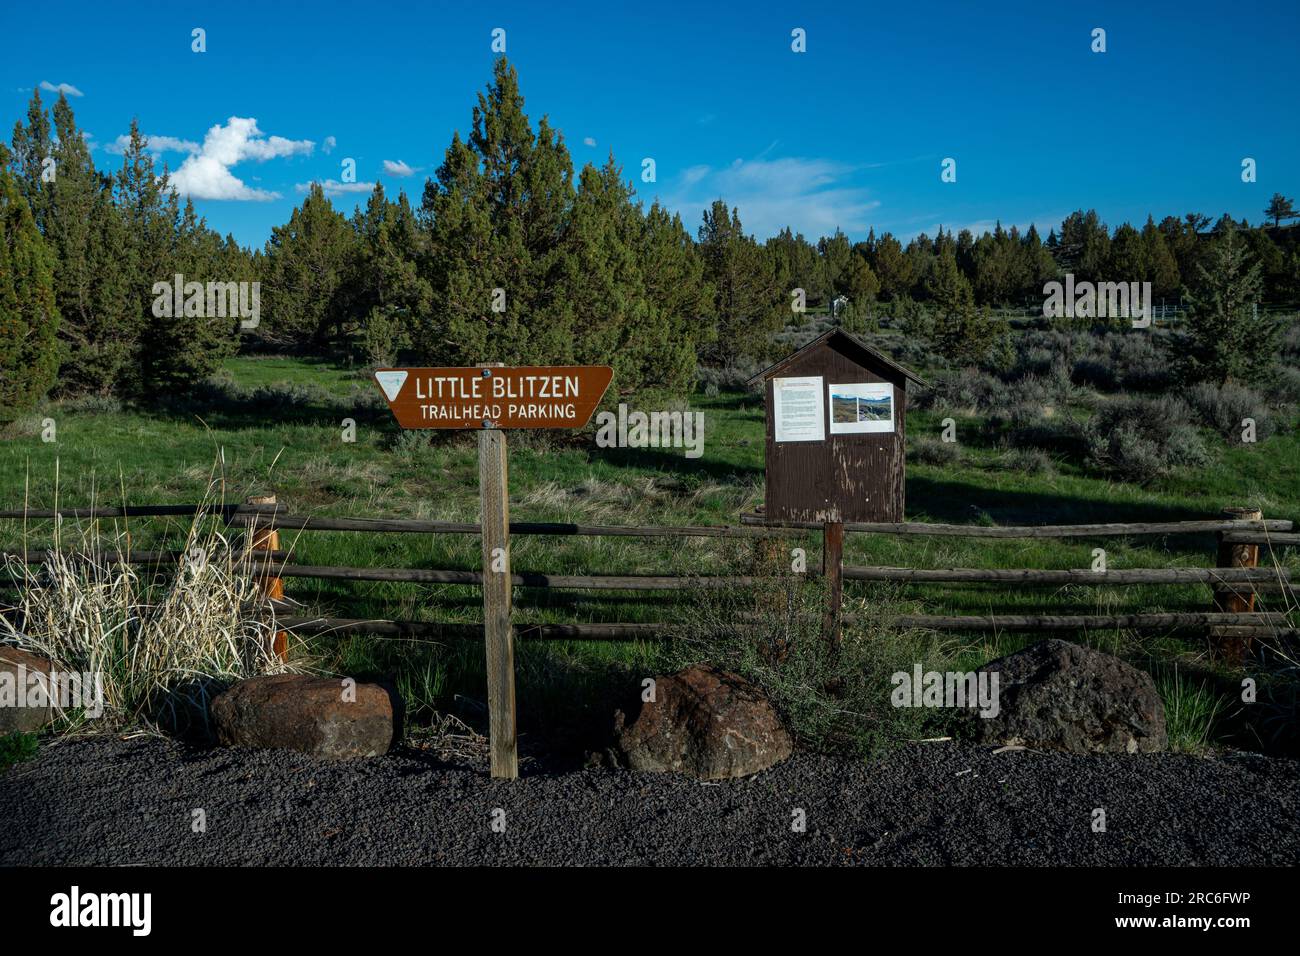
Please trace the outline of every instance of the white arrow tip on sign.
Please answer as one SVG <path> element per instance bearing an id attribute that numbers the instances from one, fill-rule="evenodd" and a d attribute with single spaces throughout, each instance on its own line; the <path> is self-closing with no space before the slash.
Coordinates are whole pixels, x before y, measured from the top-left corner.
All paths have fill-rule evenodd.
<path id="1" fill-rule="evenodd" d="M 408 370 L 394 370 L 392 371 L 380 371 L 375 373 L 375 377 L 390 402 L 395 400 L 408 376 Z"/>

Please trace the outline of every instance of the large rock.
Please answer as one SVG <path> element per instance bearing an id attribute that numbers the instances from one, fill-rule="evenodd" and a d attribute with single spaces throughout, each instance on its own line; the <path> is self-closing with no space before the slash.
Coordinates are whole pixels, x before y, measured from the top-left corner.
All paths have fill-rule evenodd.
<path id="1" fill-rule="evenodd" d="M 55 719 L 57 713 L 49 700 L 49 676 L 55 665 L 47 659 L 12 646 L 0 646 L 0 736 L 15 732 L 31 733 L 40 730 Z M 44 674 L 46 693 L 41 695 L 45 706 L 26 707 L 28 696 L 27 691 L 36 673 Z"/>
<path id="2" fill-rule="evenodd" d="M 296 750 L 328 760 L 380 755 L 388 751 L 400 733 L 402 711 L 401 698 L 393 689 L 376 683 L 355 683 L 354 694 L 345 694 L 345 681 L 299 675 L 275 675 L 246 679 L 233 685 L 213 700 L 211 710 L 218 742 L 223 745 Z"/>
<path id="3" fill-rule="evenodd" d="M 636 718 L 629 723 L 621 710 L 615 713 L 615 753 L 620 761 L 633 770 L 681 772 L 705 780 L 741 777 L 766 769 L 791 754 L 792 741 L 771 703 L 757 687 L 734 674 L 704 665 L 696 665 L 669 676 L 656 678 L 655 701 L 643 703 Z"/>
<path id="4" fill-rule="evenodd" d="M 976 738 L 980 741 L 1082 753 L 1129 753 L 1162 751 L 1168 746 L 1163 704 L 1150 675 L 1113 656 L 1097 650 L 1056 639 L 1047 639 L 987 665 L 980 670 L 998 674 L 998 716 L 986 718 L 970 712 Z"/>

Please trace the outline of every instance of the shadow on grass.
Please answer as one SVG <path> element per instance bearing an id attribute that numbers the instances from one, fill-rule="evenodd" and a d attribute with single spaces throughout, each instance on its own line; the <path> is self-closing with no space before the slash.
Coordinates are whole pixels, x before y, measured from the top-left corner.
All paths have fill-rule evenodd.
<path id="1" fill-rule="evenodd" d="M 333 394 L 322 388 L 309 385 L 289 384 L 266 385 L 247 388 L 223 381 L 209 381 L 193 387 L 183 395 L 172 394 L 135 405 L 138 411 L 156 418 L 191 421 L 197 417 L 213 428 L 251 428 L 287 424 L 337 425 L 345 416 L 353 418 L 360 424 L 369 425 L 391 423 L 392 415 L 377 397 L 359 392 L 355 399 Z"/>
<path id="2" fill-rule="evenodd" d="M 962 482 L 938 480 L 924 477 L 908 477 L 907 482 L 907 519 L 959 524 L 973 524 L 990 519 L 995 525 L 1033 525 L 1166 522 L 1216 519 L 1220 516 L 1176 505 L 1087 499 L 1066 495 L 1021 491 L 1010 494 L 1003 490 L 982 487 Z M 1204 554 L 1213 551 L 1216 545 L 1212 534 L 1169 535 L 1164 542 L 1178 542 L 1175 551 Z"/>

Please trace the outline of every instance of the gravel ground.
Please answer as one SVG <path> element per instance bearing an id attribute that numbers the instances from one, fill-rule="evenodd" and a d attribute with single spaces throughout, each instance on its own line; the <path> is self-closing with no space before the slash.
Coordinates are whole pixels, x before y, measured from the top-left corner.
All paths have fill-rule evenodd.
<path id="1" fill-rule="evenodd" d="M 292 752 L 195 749 L 167 740 L 94 738 L 44 744 L 37 758 L 0 773 L 0 864 L 126 865 L 539 864 L 838 864 L 1207 865 L 1296 864 L 1300 859 L 1300 762 L 1243 755 L 1210 760 L 1177 755 L 1095 756 L 1002 752 L 950 742 L 914 744 L 879 762 L 859 763 L 803 754 L 747 780 L 703 784 L 677 777 L 598 769 L 550 773 L 533 763 L 518 782 L 491 781 L 479 767 L 410 749 L 367 761 L 323 763 Z M 1106 833 L 1092 832 L 1093 809 L 1104 808 Z M 795 807 L 806 812 L 806 833 L 791 830 Z M 206 812 L 206 833 L 192 832 L 193 810 Z M 494 808 L 504 809 L 505 832 L 492 831 Z"/>

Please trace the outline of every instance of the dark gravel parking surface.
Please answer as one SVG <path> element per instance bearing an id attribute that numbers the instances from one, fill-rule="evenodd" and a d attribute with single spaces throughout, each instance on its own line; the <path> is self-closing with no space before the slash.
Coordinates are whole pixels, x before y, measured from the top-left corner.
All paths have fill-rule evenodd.
<path id="1" fill-rule="evenodd" d="M 120 865 L 729 864 L 1293 865 L 1300 860 L 1300 762 L 1249 755 L 1204 759 L 1178 755 L 1080 756 L 986 749 L 948 742 L 914 744 L 881 761 L 857 763 L 803 753 L 754 778 L 707 785 L 677 777 L 599 769 L 550 773 L 533 766 L 516 782 L 493 781 L 478 767 L 443 762 L 425 751 L 403 750 L 379 759 L 329 764 L 289 752 L 194 749 L 165 739 L 90 738 L 45 743 L 36 759 L 0 772 L 0 865 Z M 206 811 L 206 833 L 193 833 L 194 809 Z M 806 812 L 806 833 L 792 830 L 796 807 Z M 1104 809 L 1106 832 L 1092 832 L 1096 808 Z M 504 809 L 505 832 L 492 831 L 495 808 Z"/>

